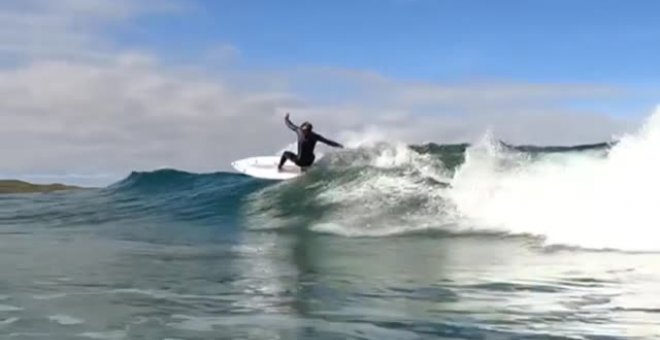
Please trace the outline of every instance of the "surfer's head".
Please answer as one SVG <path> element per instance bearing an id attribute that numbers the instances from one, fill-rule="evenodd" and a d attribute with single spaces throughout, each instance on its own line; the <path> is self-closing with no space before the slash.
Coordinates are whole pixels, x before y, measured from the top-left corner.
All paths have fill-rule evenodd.
<path id="1" fill-rule="evenodd" d="M 308 133 L 311 132 L 313 128 L 312 124 L 306 121 L 307 122 L 302 123 L 301 128 L 304 133 Z"/>

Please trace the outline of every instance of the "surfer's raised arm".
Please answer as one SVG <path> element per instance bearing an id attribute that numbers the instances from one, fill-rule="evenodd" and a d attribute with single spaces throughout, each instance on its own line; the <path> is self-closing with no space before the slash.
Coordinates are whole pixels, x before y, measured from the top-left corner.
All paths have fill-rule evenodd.
<path id="1" fill-rule="evenodd" d="M 289 118 L 289 114 L 288 112 L 285 116 L 285 122 L 287 126 L 288 127 L 292 130 L 297 132 L 299 128 L 299 127 L 292 123 Z"/>
<path id="2" fill-rule="evenodd" d="M 341 144 L 332 140 L 330 140 L 322 136 L 317 134 L 318 138 L 318 140 L 326 144 L 331 146 L 340 148 L 344 148 L 345 147 Z"/>

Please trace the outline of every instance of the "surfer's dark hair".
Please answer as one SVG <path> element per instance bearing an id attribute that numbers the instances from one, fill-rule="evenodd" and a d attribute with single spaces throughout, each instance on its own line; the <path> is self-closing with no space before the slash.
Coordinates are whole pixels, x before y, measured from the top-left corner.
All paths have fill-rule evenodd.
<path id="1" fill-rule="evenodd" d="M 310 131 L 311 130 L 313 129 L 313 125 L 310 123 L 306 121 L 303 124 L 302 122 L 301 128 L 304 129 L 307 127 Z"/>

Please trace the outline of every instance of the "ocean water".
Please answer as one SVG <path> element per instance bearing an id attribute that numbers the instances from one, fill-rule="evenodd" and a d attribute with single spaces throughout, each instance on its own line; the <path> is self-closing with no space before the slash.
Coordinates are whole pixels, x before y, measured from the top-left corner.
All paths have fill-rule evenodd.
<path id="1" fill-rule="evenodd" d="M 566 147 L 514 147 L 487 139 L 472 145 L 421 145 L 371 143 L 327 156 L 304 177 L 284 182 L 263 181 L 231 173 L 193 174 L 171 169 L 131 174 L 128 178 L 104 188 L 59 193 L 0 196 L 0 339 L 619 339 L 660 339 L 660 213 L 657 196 L 660 191 L 660 125 L 653 116 L 642 130 L 611 143 Z"/>

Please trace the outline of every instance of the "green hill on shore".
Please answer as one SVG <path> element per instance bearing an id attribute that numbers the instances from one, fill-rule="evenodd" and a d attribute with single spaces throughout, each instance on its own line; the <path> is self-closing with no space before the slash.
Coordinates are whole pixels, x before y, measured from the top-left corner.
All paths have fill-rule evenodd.
<path id="1" fill-rule="evenodd" d="M 0 180 L 0 194 L 30 193 L 45 193 L 65 190 L 82 189 L 79 187 L 66 185 L 57 183 L 55 184 L 34 184 L 18 180 Z"/>

